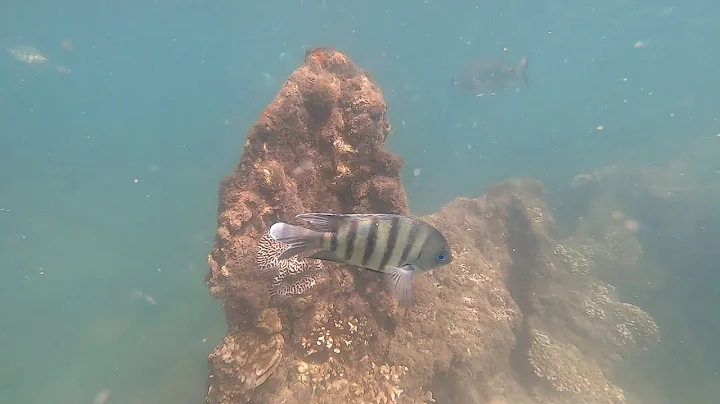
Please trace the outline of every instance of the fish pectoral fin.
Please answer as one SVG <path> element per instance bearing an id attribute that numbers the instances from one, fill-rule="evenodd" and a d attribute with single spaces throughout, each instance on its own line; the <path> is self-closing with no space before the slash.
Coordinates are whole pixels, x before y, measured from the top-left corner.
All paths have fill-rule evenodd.
<path id="1" fill-rule="evenodd" d="M 413 275 L 414 267 L 411 265 L 406 265 L 402 267 L 385 267 L 385 280 L 387 288 L 391 293 L 400 303 L 403 307 L 411 307 L 413 300 Z"/>
<path id="2" fill-rule="evenodd" d="M 309 258 L 314 259 L 330 261 L 339 262 L 344 262 L 341 258 L 337 256 L 337 254 L 331 251 L 325 250 L 320 250 L 309 256 Z"/>
<path id="3" fill-rule="evenodd" d="M 277 259 L 282 260 L 292 257 L 301 253 L 319 248 L 321 244 L 323 235 L 319 232 L 307 229 L 302 227 L 280 222 L 272 225 L 269 231 L 269 235 L 275 240 L 287 245 L 289 248 L 279 255 Z"/>
<path id="4" fill-rule="evenodd" d="M 328 213 L 309 213 L 305 214 L 300 214 L 295 217 L 298 219 L 303 220 L 308 222 L 312 224 L 318 231 L 325 232 L 332 232 L 334 228 L 336 232 L 336 230 L 345 219 L 345 215 L 334 214 Z"/>

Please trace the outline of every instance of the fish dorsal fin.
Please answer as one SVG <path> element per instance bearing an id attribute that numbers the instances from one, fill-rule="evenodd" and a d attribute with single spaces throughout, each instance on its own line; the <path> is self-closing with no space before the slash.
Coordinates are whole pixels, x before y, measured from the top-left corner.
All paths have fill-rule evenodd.
<path id="1" fill-rule="evenodd" d="M 311 223 L 318 231 L 325 232 L 331 232 L 336 233 L 341 224 L 347 219 L 347 215 L 324 213 L 308 213 L 306 214 L 300 214 L 296 216 L 296 218 Z"/>

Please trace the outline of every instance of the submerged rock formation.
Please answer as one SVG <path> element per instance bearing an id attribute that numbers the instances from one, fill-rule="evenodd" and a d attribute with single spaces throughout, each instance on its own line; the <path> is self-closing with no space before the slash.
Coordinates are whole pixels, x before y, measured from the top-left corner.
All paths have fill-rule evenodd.
<path id="1" fill-rule="evenodd" d="M 652 162 L 640 161 L 622 162 L 577 176 L 571 180 L 562 198 L 578 218 L 574 232 L 577 239 L 571 248 L 576 250 L 579 243 L 601 270 L 597 273 L 604 280 L 615 285 L 619 294 L 630 297 L 657 316 L 658 323 L 671 330 L 642 372 L 624 371 L 625 375 L 632 377 L 633 373 L 649 374 L 633 384 L 644 384 L 646 402 L 661 404 L 684 402 L 714 402 L 720 389 L 711 387 L 701 375 L 713 375 L 720 360 L 720 355 L 715 348 L 715 330 L 720 329 L 720 316 L 717 311 L 717 262 L 720 255 L 720 173 L 717 156 L 720 152 L 720 143 L 715 136 L 697 136 L 688 134 L 686 143 L 676 149 L 677 155 L 665 158 L 656 157 Z M 619 257 L 614 263 L 602 263 L 609 256 Z"/>
<path id="2" fill-rule="evenodd" d="M 209 259 L 211 269 L 207 282 L 213 295 L 224 301 L 230 332 L 223 344 L 211 355 L 212 373 L 208 402 L 216 403 L 265 402 L 291 384 L 300 402 L 309 402 L 312 395 L 321 400 L 321 392 L 341 387 L 358 399 L 374 396 L 397 397 L 399 388 L 392 382 L 404 372 L 400 366 L 391 369 L 374 359 L 364 359 L 368 345 L 379 346 L 388 338 L 387 327 L 398 306 L 383 290 L 375 275 L 341 268 L 335 264 L 299 259 L 278 262 L 275 258 L 283 248 L 265 236 L 270 225 L 279 220 L 293 222 L 296 214 L 313 211 L 407 213 L 407 200 L 399 179 L 402 160 L 384 148 L 384 140 L 391 129 L 385 117 L 386 107 L 380 91 L 365 72 L 355 66 L 345 55 L 330 49 L 314 49 L 307 52 L 305 62 L 286 82 L 277 97 L 263 113 L 250 132 L 239 166 L 221 185 L 217 237 Z M 269 307 L 280 308 L 279 333 L 257 332 Z M 230 367 L 225 359 L 229 357 L 236 369 L 236 383 L 225 383 L 217 374 Z M 263 391 L 253 391 L 267 379 L 266 374 L 275 371 L 274 383 L 268 382 Z M 335 395 L 328 393 L 328 402 L 336 402 Z"/>
<path id="3" fill-rule="evenodd" d="M 657 339 L 657 328 L 651 318 L 634 306 L 615 302 L 610 289 L 592 276 L 593 263 L 586 257 L 587 272 L 574 272 L 572 263 L 556 253 L 559 243 L 553 239 L 553 219 L 546 205 L 543 187 L 536 181 L 516 180 L 490 188 L 484 198 L 472 199 L 460 198 L 425 219 L 443 232 L 454 249 L 454 262 L 447 267 L 415 278 L 415 306 L 405 311 L 384 289 L 377 274 L 346 266 L 300 258 L 284 261 L 275 259 L 284 247 L 265 236 L 270 225 L 278 220 L 293 222 L 295 214 L 307 212 L 358 212 L 407 213 L 407 200 L 398 175 L 403 161 L 383 146 L 389 130 L 382 93 L 372 81 L 344 55 L 331 49 L 308 50 L 304 64 L 291 75 L 277 96 L 251 129 L 239 166 L 221 185 L 217 235 L 209 259 L 208 285 L 213 296 L 223 300 L 228 328 L 227 336 L 211 355 L 207 404 L 314 403 L 625 403 L 622 391 L 607 380 L 603 372 L 612 364 L 608 357 L 620 358 L 635 347 L 650 345 Z"/>

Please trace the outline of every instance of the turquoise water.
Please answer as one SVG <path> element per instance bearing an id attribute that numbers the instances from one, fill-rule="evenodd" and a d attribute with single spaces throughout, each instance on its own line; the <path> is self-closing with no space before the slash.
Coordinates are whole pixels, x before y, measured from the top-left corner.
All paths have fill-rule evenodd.
<path id="1" fill-rule="evenodd" d="M 0 7 L 0 229 L 0 321 L 0 403 L 91 403 L 103 388 L 111 392 L 108 403 L 197 404 L 205 396 L 206 357 L 225 332 L 221 304 L 210 297 L 203 282 L 214 231 L 218 183 L 237 163 L 248 129 L 304 55 L 306 47 L 335 46 L 371 72 L 385 94 L 394 131 L 388 145 L 406 159 L 404 181 L 415 213 L 428 213 L 458 196 L 480 196 L 485 185 L 517 175 L 540 178 L 553 192 L 577 174 L 618 161 L 658 163 L 698 147 L 719 132 L 720 80 L 716 38 L 720 38 L 720 10 L 711 2 L 661 3 L 650 1 L 558 2 L 505 1 L 501 4 L 461 1 L 356 2 L 313 0 L 245 6 L 241 2 L 77 1 L 57 3 L 9 0 Z M 458 66 L 478 56 L 513 62 L 527 55 L 530 88 L 489 98 L 457 93 L 449 83 Z M 646 369 L 658 371 L 657 381 L 683 380 L 699 390 L 719 381 L 711 368 L 692 362 L 675 370 L 672 364 L 688 351 L 680 348 L 655 356 Z M 5 50 L 22 45 L 33 46 L 49 60 L 35 66 L 17 61 Z M 681 306 L 649 310 L 662 326 L 687 315 Z M 698 329 L 697 323 L 668 336 L 684 341 Z M 648 304 L 661 300 L 649 293 Z M 693 352 L 709 349 L 707 341 Z"/>

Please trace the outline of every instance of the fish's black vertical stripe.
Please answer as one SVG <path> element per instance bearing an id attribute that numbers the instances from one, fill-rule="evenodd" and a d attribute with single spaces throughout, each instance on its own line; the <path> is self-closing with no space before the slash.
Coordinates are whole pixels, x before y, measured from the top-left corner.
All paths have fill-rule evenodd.
<path id="1" fill-rule="evenodd" d="M 330 249 L 332 252 L 336 252 L 338 248 L 338 237 L 339 225 L 338 221 L 331 221 L 330 224 L 329 228 L 329 232 L 331 232 L 330 243 Z"/>
<path id="2" fill-rule="evenodd" d="M 388 236 L 387 243 L 379 268 L 382 271 L 392 256 L 394 252 L 396 245 L 399 233 L 399 229 L 400 225 L 398 216 L 393 216 L 391 220 L 390 227 L 390 231 Z"/>
<path id="3" fill-rule="evenodd" d="M 331 233 L 330 240 L 330 251 L 335 252 L 337 251 L 338 247 L 338 237 L 337 233 Z"/>
<path id="4" fill-rule="evenodd" d="M 379 229 L 379 221 L 377 216 L 372 216 L 369 227 L 370 226 L 367 237 L 365 249 L 362 259 L 362 265 L 367 266 L 376 248 L 378 231 Z"/>
<path id="5" fill-rule="evenodd" d="M 406 261 L 412 249 L 418 234 L 419 230 L 420 224 L 418 220 L 413 220 L 412 225 L 409 232 L 400 261 L 400 265 L 404 265 L 408 262 Z"/>
<path id="6" fill-rule="evenodd" d="M 350 227 L 348 231 L 345 255 L 345 260 L 348 261 L 352 258 L 352 256 L 354 249 L 354 245 L 357 237 L 358 223 L 357 219 L 350 219 Z"/>

